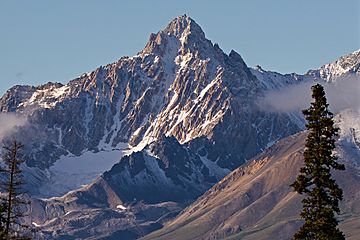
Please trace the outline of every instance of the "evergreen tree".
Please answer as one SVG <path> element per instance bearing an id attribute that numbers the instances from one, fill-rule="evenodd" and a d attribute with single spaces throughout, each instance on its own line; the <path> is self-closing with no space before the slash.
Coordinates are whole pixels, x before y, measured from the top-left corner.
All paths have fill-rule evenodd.
<path id="1" fill-rule="evenodd" d="M 18 141 L 15 140 L 10 143 L 5 143 L 3 149 L 2 155 L 3 165 L 1 168 L 2 178 L 2 192 L 6 193 L 2 200 L 2 212 L 1 221 L 3 229 L 3 233 L 1 239 L 25 239 L 19 236 L 18 230 L 26 226 L 22 225 L 20 222 L 20 218 L 24 216 L 21 206 L 28 203 L 21 198 L 23 181 L 22 170 L 21 172 L 20 165 L 25 161 L 21 159 L 21 151 L 24 146 Z"/>
<path id="2" fill-rule="evenodd" d="M 5 218 L 3 217 L 6 210 L 6 207 L 4 205 L 0 205 L 0 239 L 5 239 Z"/>
<path id="3" fill-rule="evenodd" d="M 300 169 L 300 173 L 295 181 L 291 186 L 300 194 L 305 194 L 306 198 L 302 200 L 303 205 L 303 209 L 300 215 L 305 222 L 298 232 L 294 235 L 294 239 L 335 240 L 345 239 L 343 234 L 338 228 L 338 222 L 334 214 L 340 214 L 339 203 L 343 196 L 342 190 L 331 176 L 331 169 L 340 170 L 345 170 L 344 165 L 337 162 L 337 158 L 333 153 L 335 146 L 335 139 L 338 135 L 339 129 L 334 126 L 333 114 L 328 110 L 328 106 L 323 87 L 319 84 L 312 86 L 312 95 L 313 101 L 308 109 L 302 110 L 307 122 L 308 136 L 307 136 L 304 154 L 305 165 Z"/>

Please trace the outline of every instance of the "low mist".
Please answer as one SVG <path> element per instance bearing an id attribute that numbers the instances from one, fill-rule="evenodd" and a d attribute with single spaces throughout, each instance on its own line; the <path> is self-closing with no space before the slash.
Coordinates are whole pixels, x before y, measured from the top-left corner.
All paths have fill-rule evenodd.
<path id="1" fill-rule="evenodd" d="M 1 140 L 6 136 L 10 134 L 17 127 L 23 126 L 25 125 L 27 121 L 26 117 L 15 115 L 17 114 L 9 113 L 0 113 L 0 140 Z"/>
<path id="2" fill-rule="evenodd" d="M 284 88 L 280 90 L 267 92 L 263 98 L 258 100 L 258 105 L 264 110 L 274 112 L 300 112 L 301 110 L 309 107 L 312 100 L 311 95 L 311 86 L 319 82 L 311 81 Z M 359 77 L 346 77 L 348 78 L 339 79 L 333 83 L 320 82 L 324 87 L 330 110 L 334 113 L 338 113 L 342 110 L 347 109 L 360 110 L 360 82 Z"/>

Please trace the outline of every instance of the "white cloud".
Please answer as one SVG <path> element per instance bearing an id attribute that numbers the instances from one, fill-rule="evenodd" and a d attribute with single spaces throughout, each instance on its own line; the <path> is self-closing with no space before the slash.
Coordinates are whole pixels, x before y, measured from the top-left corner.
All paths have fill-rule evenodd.
<path id="1" fill-rule="evenodd" d="M 23 126 L 25 125 L 27 121 L 26 117 L 15 115 L 17 114 L 11 113 L 0 113 L 0 140 L 4 138 L 7 135 L 11 134 L 11 133 L 16 127 Z"/>
<path id="2" fill-rule="evenodd" d="M 311 95 L 311 86 L 317 83 L 315 82 L 306 82 L 304 83 L 284 88 L 280 90 L 267 92 L 263 98 L 258 100 L 258 105 L 263 109 L 267 111 L 282 112 L 292 112 L 301 110 L 309 107 L 312 100 Z M 329 105 L 330 110 L 337 113 L 345 109 L 352 109 L 356 110 L 360 109 L 360 79 L 355 77 L 346 77 L 348 78 L 340 79 L 334 83 L 330 83 L 322 82 L 321 84 L 324 86 Z"/>

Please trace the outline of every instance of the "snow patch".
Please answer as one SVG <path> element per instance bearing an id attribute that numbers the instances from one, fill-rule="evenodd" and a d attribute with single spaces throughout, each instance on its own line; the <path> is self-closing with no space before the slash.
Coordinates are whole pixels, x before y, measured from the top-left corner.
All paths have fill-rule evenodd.
<path id="1" fill-rule="evenodd" d="M 22 107 L 26 107 L 30 105 L 36 105 L 42 108 L 52 108 L 69 92 L 70 88 L 69 86 L 64 86 L 57 88 L 53 87 L 46 89 L 40 89 L 35 91 L 29 99 L 29 100 L 21 104 Z"/>
<path id="2" fill-rule="evenodd" d="M 95 153 L 93 152 L 85 152 L 80 156 L 72 156 L 74 155 L 63 156 L 51 167 L 46 172 L 48 180 L 39 187 L 39 193 L 40 197 L 49 197 L 60 196 L 68 192 L 79 188 L 90 183 L 103 173 L 108 170 L 124 156 L 128 145 L 123 143 L 120 149 L 109 151 L 103 151 Z"/>
<path id="3" fill-rule="evenodd" d="M 126 210 L 127 208 L 125 206 L 121 205 L 117 205 L 117 207 L 116 208 L 120 210 Z"/>
<path id="4" fill-rule="evenodd" d="M 32 222 L 32 225 L 36 227 L 40 227 L 42 225 L 35 223 L 37 222 Z"/>
<path id="5" fill-rule="evenodd" d="M 356 138 L 360 138 L 360 109 L 358 110 L 351 109 L 347 109 L 340 112 L 340 113 L 336 115 L 335 120 L 337 123 L 340 129 L 340 139 L 343 140 L 352 141 L 354 137 Z"/>

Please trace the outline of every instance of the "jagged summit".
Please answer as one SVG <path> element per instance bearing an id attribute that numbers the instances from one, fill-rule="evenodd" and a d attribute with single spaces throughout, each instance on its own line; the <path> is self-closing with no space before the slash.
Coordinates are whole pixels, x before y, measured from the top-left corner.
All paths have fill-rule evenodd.
<path id="1" fill-rule="evenodd" d="M 221 57 L 225 55 L 221 49 L 217 46 L 214 46 L 210 40 L 206 39 L 204 31 L 201 28 L 193 19 L 185 15 L 183 15 L 173 19 L 166 27 L 155 34 L 155 33 L 150 34 L 149 40 L 146 45 L 144 49 L 138 54 L 143 56 L 149 54 L 154 54 L 161 57 L 170 58 L 174 57 L 177 55 L 184 55 L 190 52 L 196 54 L 202 55 L 203 58 L 214 58 L 215 53 Z"/>
<path id="2" fill-rule="evenodd" d="M 173 19 L 165 28 L 157 33 L 152 33 L 144 49 L 137 55 L 143 58 L 152 55 L 169 67 L 170 63 L 175 62 L 177 66 L 180 66 L 180 69 L 187 65 L 191 66 L 191 68 L 195 68 L 195 64 L 197 65 L 205 63 L 208 68 L 212 68 L 213 72 L 217 68 L 224 70 L 229 70 L 241 75 L 243 75 L 242 79 L 248 78 L 252 78 L 251 74 L 247 70 L 248 68 L 241 55 L 234 50 L 231 50 L 229 54 L 224 53 L 217 43 L 213 44 L 211 40 L 207 39 L 203 30 L 193 19 L 186 15 L 182 15 Z"/>
<path id="3" fill-rule="evenodd" d="M 172 35 L 178 38 L 180 38 L 184 37 L 184 36 L 192 33 L 197 35 L 201 37 L 205 37 L 205 34 L 199 25 L 191 18 L 185 14 L 186 15 L 179 16 L 173 19 L 167 26 L 163 31 L 164 32 L 170 35 Z"/>

